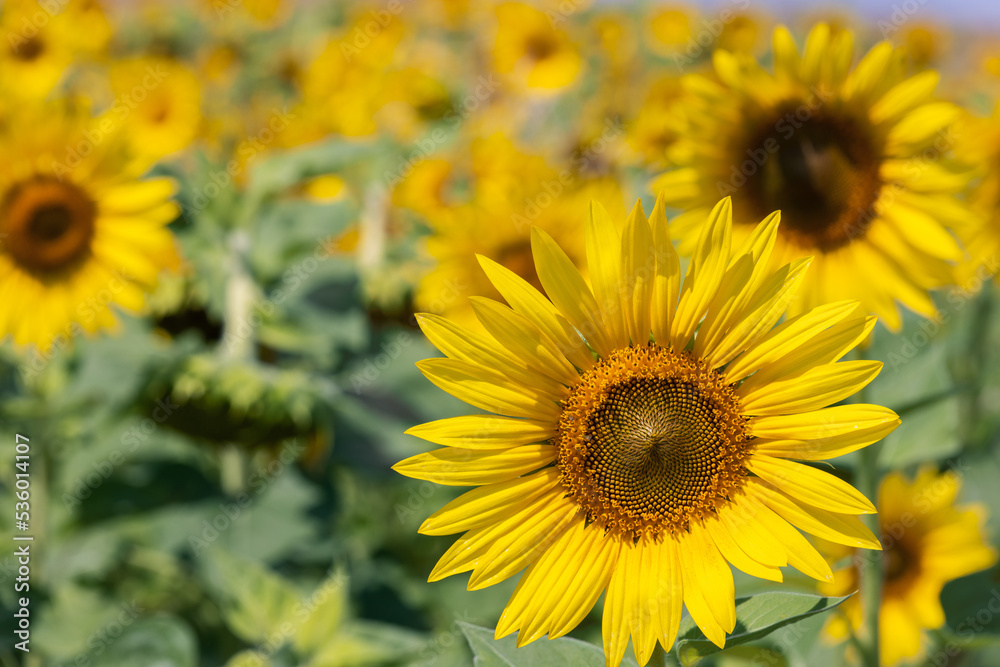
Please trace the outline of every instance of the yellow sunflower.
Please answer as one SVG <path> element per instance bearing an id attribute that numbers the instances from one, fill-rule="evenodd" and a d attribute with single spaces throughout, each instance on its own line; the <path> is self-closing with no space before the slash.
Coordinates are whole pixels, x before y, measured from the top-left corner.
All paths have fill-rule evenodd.
<path id="1" fill-rule="evenodd" d="M 179 209 L 170 199 L 175 187 L 168 179 L 137 180 L 138 174 L 129 172 L 124 140 L 80 108 L 67 103 L 56 106 L 20 108 L 0 139 L 0 306 L 0 335 L 11 334 L 16 344 L 35 344 L 46 350 L 57 336 L 68 338 L 79 328 L 91 332 L 114 325 L 113 303 L 136 312 L 144 306 L 144 293 L 154 285 L 160 270 L 178 262 L 173 240 L 165 225 L 176 217 Z"/>
<path id="2" fill-rule="evenodd" d="M 111 67 L 110 77 L 115 99 L 114 105 L 107 113 L 107 118 L 113 122 L 123 124 L 132 143 L 133 151 L 151 163 L 189 145 L 198 133 L 201 116 L 201 92 L 198 80 L 194 73 L 177 61 L 160 57 L 141 57 L 117 62 Z"/>
<path id="3" fill-rule="evenodd" d="M 946 621 L 939 597 L 945 583 L 992 566 L 997 560 L 996 551 L 985 542 L 983 535 L 986 508 L 979 503 L 955 507 L 961 479 L 952 472 L 938 473 L 929 465 L 919 470 L 911 483 L 898 471 L 884 477 L 879 490 L 878 504 L 886 570 L 880 617 L 881 664 L 891 665 L 917 655 L 921 649 L 921 630 L 941 627 Z M 832 618 L 827 625 L 828 634 L 842 640 L 863 623 L 861 600 L 854 595 L 839 608 L 843 613 Z M 853 563 L 835 571 L 833 581 L 819 586 L 826 595 L 846 595 L 858 589 L 858 568 Z M 835 564 L 855 555 L 853 549 L 819 540 L 820 549 Z"/>
<path id="4" fill-rule="evenodd" d="M 611 178 L 584 177 L 553 167 L 544 157 L 523 152 L 507 137 L 498 133 L 475 141 L 471 148 L 472 173 L 471 196 L 460 201 L 437 205 L 409 195 L 404 201 L 427 216 L 432 232 L 427 241 L 427 252 L 436 262 L 435 268 L 422 279 L 415 296 L 417 308 L 451 317 L 466 325 L 474 325 L 476 320 L 466 298 L 473 295 L 497 297 L 501 295 L 482 273 L 475 259 L 476 254 L 492 255 L 501 264 L 541 290 L 531 255 L 531 227 L 538 226 L 560 241 L 572 260 L 580 267 L 584 257 L 583 218 L 592 197 L 613 203 L 617 211 L 624 212 L 623 196 L 616 182 Z M 400 185 L 402 193 L 412 193 L 417 189 L 406 182 L 414 178 L 420 186 L 429 186 L 433 177 L 439 185 L 427 192 L 441 191 L 445 175 L 434 168 L 435 162 L 430 161 L 414 169 Z"/>
<path id="5" fill-rule="evenodd" d="M 498 73 L 507 75 L 529 89 L 539 92 L 554 92 L 573 83 L 580 72 L 582 60 L 578 49 L 566 31 L 558 27 L 546 13 L 525 4 L 511 2 L 502 4 L 496 10 L 498 29 L 493 51 L 494 67 Z"/>
<path id="6" fill-rule="evenodd" d="M 604 591 L 603 635 L 608 665 L 619 665 L 631 635 L 637 661 L 645 665 L 658 641 L 666 649 L 674 642 L 683 604 L 709 640 L 722 647 L 736 622 L 731 564 L 752 575 L 779 582 L 786 564 L 822 581 L 833 576 L 825 560 L 796 528 L 851 546 L 878 549 L 880 544 L 856 516 L 876 509 L 848 483 L 807 463 L 859 449 L 882 438 L 899 424 L 895 413 L 876 405 L 854 404 L 829 407 L 866 385 L 882 367 L 877 361 L 837 361 L 869 333 L 875 318 L 861 315 L 856 301 L 824 305 L 776 325 L 810 262 L 799 259 L 775 272 L 766 268 L 778 235 L 778 214 L 772 215 L 731 255 L 731 202 L 723 199 L 711 212 L 683 280 L 660 197 L 649 222 L 637 203 L 620 234 L 605 209 L 595 202 L 585 232 L 591 287 L 551 237 L 536 227 L 530 238 L 538 277 L 549 298 L 495 261 L 480 257 L 481 266 L 509 306 L 483 297 L 471 301 L 485 333 L 477 333 L 434 315 L 420 315 L 421 330 L 447 357 L 420 361 L 418 367 L 436 386 L 489 413 L 458 417 L 416 426 L 407 432 L 445 447 L 406 459 L 394 467 L 403 475 L 447 485 L 477 486 L 426 519 L 420 531 L 434 536 L 466 531 L 438 562 L 429 579 L 470 571 L 469 589 L 488 587 L 527 568 L 497 625 L 497 638 L 519 630 L 518 644 L 564 635 L 579 623 Z"/>
<path id="7" fill-rule="evenodd" d="M 960 114 L 957 106 L 932 99 L 939 75 L 929 70 L 909 77 L 905 74 L 906 52 L 883 42 L 872 48 L 852 71 L 852 33 L 819 24 L 811 32 L 801 55 L 785 27 L 774 30 L 774 74 L 763 69 L 751 57 L 717 50 L 713 56 L 716 78 L 688 74 L 683 82 L 689 97 L 678 105 L 678 140 L 670 147 L 668 157 L 676 168 L 657 179 L 656 187 L 666 189 L 668 204 L 688 211 L 674 221 L 682 254 L 692 249 L 706 211 L 720 195 L 739 193 L 734 202 L 735 238 L 740 241 L 752 232 L 755 222 L 772 210 L 781 210 L 784 220 L 774 254 L 776 265 L 809 254 L 816 259 L 791 312 L 846 298 L 857 299 L 895 331 L 901 323 L 895 299 L 924 316 L 933 317 L 937 313 L 927 290 L 954 282 L 954 264 L 965 255 L 950 231 L 969 224 L 972 217 L 956 196 L 967 186 L 971 173 L 952 166 L 951 153 L 957 138 L 949 131 Z"/>
<path id="8" fill-rule="evenodd" d="M 1000 104 L 996 105 L 991 118 L 967 118 L 961 132 L 961 147 L 966 160 L 981 167 L 982 177 L 970 194 L 970 202 L 981 223 L 966 230 L 964 240 L 971 256 L 959 267 L 958 284 L 965 289 L 970 289 L 992 274 L 1000 281 Z"/>
<path id="9" fill-rule="evenodd" d="M 65 0 L 59 3 L 43 2 L 36 0 L 6 0 L 0 13 L 0 30 L 5 37 L 5 47 L 0 49 L 0 76 L 3 80 L 5 90 L 18 96 L 39 99 L 49 93 L 62 77 L 64 70 L 84 55 L 95 55 L 104 50 L 110 38 L 111 29 L 98 3 L 91 0 Z"/>

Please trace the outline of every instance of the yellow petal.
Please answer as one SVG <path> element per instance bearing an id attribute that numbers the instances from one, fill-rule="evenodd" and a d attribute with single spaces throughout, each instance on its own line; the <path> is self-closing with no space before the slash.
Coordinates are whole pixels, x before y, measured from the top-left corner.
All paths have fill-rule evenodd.
<path id="1" fill-rule="evenodd" d="M 882 549 L 879 541 L 857 516 L 830 512 L 798 502 L 759 479 L 750 478 L 746 488 L 748 493 L 762 502 L 781 517 L 797 528 L 821 538 L 840 544 L 855 547 L 871 549 Z"/>
<path id="2" fill-rule="evenodd" d="M 662 191 L 658 196 L 650 219 L 654 241 L 656 260 L 656 273 L 654 277 L 651 311 L 651 327 L 654 339 L 658 344 L 665 346 L 670 344 L 670 330 L 677 304 L 680 282 L 680 264 L 678 254 L 670 238 L 665 211 L 664 195 Z"/>
<path id="3" fill-rule="evenodd" d="M 757 342 L 748 348 L 725 369 L 724 376 L 728 383 L 734 383 L 766 365 L 773 363 L 799 347 L 830 326 L 839 322 L 858 309 L 858 303 L 854 301 L 842 301 L 820 306 L 789 319 L 773 329 Z"/>
<path id="4" fill-rule="evenodd" d="M 763 384 L 753 383 L 755 378 L 751 378 L 737 389 L 743 414 L 751 415 L 786 414 L 800 412 L 813 411 L 830 405 L 852 395 L 871 382 L 878 375 L 883 365 L 880 361 L 854 360 L 815 367 L 792 378 Z"/>
<path id="5" fill-rule="evenodd" d="M 446 535 L 465 531 L 501 521 L 526 506 L 543 493 L 554 489 L 559 483 L 559 473 L 557 468 L 547 468 L 531 475 L 481 487 L 468 492 L 452 501 L 426 519 L 418 531 L 428 535 Z"/>
<path id="6" fill-rule="evenodd" d="M 731 570 L 705 529 L 696 522 L 692 522 L 688 534 L 681 543 L 679 550 L 682 556 L 682 568 L 686 575 L 689 571 L 693 579 L 690 587 L 686 578 L 684 582 L 685 603 L 687 604 L 689 591 L 694 590 L 699 592 L 706 607 L 698 612 L 688 604 L 688 610 L 697 624 L 702 628 L 702 622 L 698 618 L 698 614 L 703 616 L 705 610 L 709 611 L 721 630 L 728 633 L 734 629 L 736 620 L 734 583 Z M 714 637 L 706 632 L 707 637 L 715 643 L 718 636 L 717 631 Z"/>
<path id="7" fill-rule="evenodd" d="M 854 404 L 829 407 L 812 412 L 778 416 L 763 416 L 752 419 L 750 432 L 757 437 L 778 440 L 801 440 L 806 441 L 836 438 L 851 432 L 874 427 L 890 422 L 898 423 L 899 418 L 893 411 L 881 406 L 866 404 Z"/>
<path id="8" fill-rule="evenodd" d="M 546 442 L 555 435 L 556 423 L 525 419 L 518 419 L 487 415 L 469 415 L 434 421 L 411 427 L 406 433 L 433 443 L 446 446 L 485 450 L 507 449 L 520 445 Z"/>
<path id="9" fill-rule="evenodd" d="M 586 343 L 572 326 L 547 299 L 525 280 L 505 267 L 485 257 L 477 256 L 478 261 L 492 284 L 508 303 L 513 310 L 529 320 L 556 343 L 565 356 L 578 368 L 585 371 L 592 367 L 595 362 Z"/>
<path id="10" fill-rule="evenodd" d="M 560 538 L 576 524 L 578 511 L 575 505 L 565 499 L 565 491 L 560 486 L 547 495 L 548 501 L 534 514 L 525 518 L 515 529 L 495 540 L 484 558 L 477 566 L 469 578 L 468 590 L 478 590 L 507 579 L 533 563 L 543 554 L 554 547 Z"/>
<path id="11" fill-rule="evenodd" d="M 720 520 L 716 518 L 705 521 L 705 527 L 723 557 L 735 567 L 752 576 L 778 582 L 782 582 L 782 576 L 780 568 L 764 565 L 753 559 L 745 552 Z"/>
<path id="12" fill-rule="evenodd" d="M 727 197 L 720 201 L 710 213 L 699 238 L 698 245 L 690 261 L 680 293 L 680 298 L 670 331 L 671 345 L 678 350 L 684 349 L 704 315 L 719 287 L 729 260 L 732 223 L 732 201 Z"/>
<path id="13" fill-rule="evenodd" d="M 504 305 L 490 299 L 472 296 L 469 300 L 478 320 L 491 335 L 517 358 L 524 360 L 534 369 L 567 386 L 573 386 L 579 379 L 579 374 L 561 351 L 556 343 L 528 319 Z"/>
<path id="14" fill-rule="evenodd" d="M 653 294 L 653 284 L 656 274 L 656 250 L 650 226 L 641 207 L 641 202 L 637 202 L 627 221 L 621 246 L 622 253 L 620 282 L 622 286 L 621 303 L 628 336 L 634 345 L 645 345 L 649 341 L 651 329 L 651 302 Z"/>
<path id="15" fill-rule="evenodd" d="M 717 346 L 723 335 L 730 331 L 760 285 L 767 272 L 768 263 L 777 235 L 780 213 L 775 212 L 760 223 L 748 237 L 743 247 L 737 252 L 724 277 L 718 292 L 698 333 L 694 350 L 695 356 L 704 358 Z"/>
<path id="16" fill-rule="evenodd" d="M 592 201 L 585 231 L 586 251 L 588 271 L 604 326 L 609 336 L 609 343 L 615 348 L 627 346 L 627 332 L 622 320 L 620 276 L 621 272 L 619 249 L 621 245 L 621 238 L 610 216 L 604 207 L 598 201 Z"/>
<path id="17" fill-rule="evenodd" d="M 894 120 L 926 101 L 933 93 L 940 77 L 934 70 L 927 70 L 907 79 L 893 87 L 872 106 L 869 112 L 869 116 L 874 124 L 878 124 Z"/>
<path id="18" fill-rule="evenodd" d="M 514 385 L 501 375 L 470 363 L 455 359 L 433 358 L 420 361 L 416 365 L 429 380 L 444 391 L 472 405 L 504 416 L 529 418 L 547 421 L 557 421 L 561 412 L 557 404 L 540 395 L 528 387 Z"/>
<path id="19" fill-rule="evenodd" d="M 761 525 L 773 535 L 775 541 L 783 547 L 788 557 L 789 564 L 803 573 L 820 581 L 829 581 L 833 579 L 833 574 L 827 562 L 807 539 L 786 521 L 776 514 L 765 505 L 757 505 L 752 511 Z"/>
<path id="20" fill-rule="evenodd" d="M 444 485 L 471 486 L 502 482 L 536 470 L 555 460 L 557 448 L 551 445 L 525 445 L 508 450 L 498 451 L 487 451 L 469 450 L 451 447 L 420 454 L 408 458 L 392 466 L 395 471 L 405 476 Z"/>
<path id="21" fill-rule="evenodd" d="M 785 312 L 795 296 L 803 278 L 811 263 L 813 258 L 804 258 L 791 263 L 765 279 L 748 304 L 739 314 L 733 317 L 734 325 L 723 337 L 716 347 L 708 352 L 709 362 L 716 367 L 727 363 L 770 331 Z"/>
<path id="22" fill-rule="evenodd" d="M 809 466 L 791 461 L 755 454 L 746 464 L 749 471 L 790 495 L 810 505 L 834 512 L 852 514 L 876 513 L 874 505 L 850 484 L 830 474 Z"/>
<path id="23" fill-rule="evenodd" d="M 594 295 L 567 255 L 549 235 L 537 227 L 533 227 L 531 240 L 536 269 L 540 281 L 551 301 L 557 308 L 601 357 L 607 357 L 612 350 L 610 338 L 603 328 L 603 318 Z"/>
<path id="24" fill-rule="evenodd" d="M 568 393 L 563 385 L 531 368 L 490 337 L 467 329 L 439 315 L 418 313 L 416 317 L 421 330 L 432 344 L 446 356 L 496 371 L 518 385 L 528 386 L 552 402 L 562 400 Z"/>
<path id="25" fill-rule="evenodd" d="M 774 457 L 814 461 L 834 458 L 857 450 L 880 440 L 897 428 L 901 421 L 897 418 L 878 422 L 868 427 L 857 427 L 842 431 L 828 437 L 807 440 L 755 438 L 754 443 L 757 452 Z"/>

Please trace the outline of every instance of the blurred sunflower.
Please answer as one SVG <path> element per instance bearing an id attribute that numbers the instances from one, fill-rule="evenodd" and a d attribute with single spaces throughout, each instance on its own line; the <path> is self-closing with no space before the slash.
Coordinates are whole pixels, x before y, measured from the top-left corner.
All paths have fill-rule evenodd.
<path id="1" fill-rule="evenodd" d="M 525 154 L 501 133 L 474 141 L 471 148 L 472 176 L 469 198 L 457 203 L 441 201 L 438 205 L 426 197 L 414 196 L 418 188 L 406 183 L 412 179 L 429 188 L 426 192 L 442 192 L 447 176 L 432 160 L 422 169 L 414 169 L 400 185 L 403 193 L 411 193 L 401 202 L 425 214 L 433 231 L 427 242 L 427 251 L 437 262 L 436 267 L 421 280 L 415 298 L 417 309 L 448 315 L 467 325 L 476 323 L 465 297 L 472 295 L 499 297 L 499 293 L 482 273 L 475 259 L 477 254 L 489 255 L 537 288 L 541 289 L 531 257 L 530 230 L 534 224 L 559 240 L 573 261 L 580 266 L 585 253 L 582 220 L 590 200 L 596 198 L 615 203 L 618 211 L 624 212 L 621 191 L 613 179 L 577 176 L 552 166 L 542 156 Z"/>
<path id="2" fill-rule="evenodd" d="M 964 288 L 971 283 L 993 273 L 1000 281 L 1000 102 L 990 118 L 967 118 L 961 131 L 961 148 L 964 159 L 981 167 L 982 177 L 970 193 L 969 199 L 971 206 L 984 223 L 968 229 L 964 240 L 971 257 L 959 267 L 958 284 Z"/>
<path id="3" fill-rule="evenodd" d="M 978 503 L 955 507 L 961 479 L 952 472 L 938 473 L 929 465 L 920 469 L 911 483 L 898 471 L 885 476 L 879 490 L 878 503 L 886 572 L 880 619 L 881 664 L 891 665 L 917 655 L 921 648 L 921 630 L 941 627 L 946 621 L 939 597 L 945 583 L 992 566 L 997 560 L 997 553 L 986 542 L 983 535 L 986 507 Z M 833 617 L 827 624 L 828 634 L 837 639 L 845 639 L 863 624 L 861 600 L 854 595 L 839 608 L 844 612 Z M 833 581 L 819 585 L 823 594 L 838 596 L 847 595 L 857 590 L 859 581 L 857 565 L 853 562 L 848 566 L 835 570 Z M 854 555 L 854 550 L 841 545 L 818 540 L 819 548 L 835 564 Z"/>
<path id="4" fill-rule="evenodd" d="M 956 196 L 968 185 L 972 171 L 960 171 L 951 159 L 954 137 L 947 133 L 961 112 L 953 104 L 931 101 L 939 76 L 931 70 L 909 77 L 905 76 L 906 51 L 880 42 L 851 70 L 853 35 L 845 30 L 833 33 L 825 23 L 813 28 L 801 55 L 785 27 L 774 31 L 775 73 L 766 72 L 752 58 L 717 50 L 713 56 L 717 79 L 689 74 L 683 81 L 689 97 L 678 105 L 678 138 L 667 155 L 676 168 L 660 177 L 654 187 L 666 189 L 667 203 L 687 211 L 674 222 L 684 254 L 693 248 L 706 210 L 718 196 L 738 192 L 734 202 L 737 240 L 750 234 L 756 221 L 772 210 L 781 210 L 785 221 L 775 251 L 776 265 L 804 255 L 815 255 L 815 263 L 791 311 L 796 312 L 836 300 L 854 297 L 895 331 L 901 322 L 895 300 L 930 318 L 937 312 L 927 290 L 954 282 L 954 266 L 965 254 L 948 229 L 968 226 L 972 217 Z"/>
<path id="5" fill-rule="evenodd" d="M 97 55 L 104 50 L 111 36 L 111 29 L 98 3 L 93 0 L 65 0 L 59 3 L 59 11 L 51 12 L 51 4 L 35 0 L 6 0 L 0 13 L 0 30 L 6 37 L 7 47 L 0 49 L 0 76 L 3 80 L 5 90 L 20 97 L 41 99 L 54 88 L 67 68 L 83 55 Z"/>
<path id="6" fill-rule="evenodd" d="M 109 119 L 123 124 L 131 142 L 134 153 L 149 164 L 190 144 L 197 135 L 201 119 L 201 93 L 199 81 L 193 72 L 177 61 L 158 57 L 140 57 L 114 63 L 109 74 L 116 102 L 108 114 Z"/>
<path id="7" fill-rule="evenodd" d="M 175 187 L 168 179 L 137 180 L 139 174 L 128 170 L 129 159 L 120 136 L 104 133 L 107 128 L 78 106 L 65 101 L 57 106 L 19 108 L 3 135 L 0 162 L 0 305 L 0 334 L 11 334 L 17 344 L 36 344 L 45 350 L 56 336 L 70 336 L 77 324 L 88 332 L 114 325 L 112 303 L 134 311 L 143 308 L 145 292 L 155 284 L 160 270 L 178 263 L 173 238 L 164 226 L 178 215 L 178 208 L 170 199 Z"/>
<path id="8" fill-rule="evenodd" d="M 500 415 L 470 415 L 418 425 L 407 432 L 446 447 L 403 460 L 394 467 L 400 474 L 441 484 L 478 486 L 427 518 L 420 531 L 434 536 L 467 531 L 437 563 L 430 580 L 472 570 L 470 590 L 492 585 L 528 567 L 499 621 L 496 637 L 520 630 L 518 645 L 566 634 L 582 620 L 604 591 L 604 644 L 608 665 L 619 665 L 631 635 L 638 663 L 646 664 L 657 641 L 668 649 L 674 641 L 683 604 L 708 638 L 720 647 L 736 622 L 731 564 L 751 575 L 781 582 L 781 566 L 790 565 L 821 581 L 832 577 L 828 564 L 795 527 L 840 543 L 877 550 L 879 543 L 855 515 L 876 511 L 869 501 L 839 478 L 796 460 L 816 461 L 865 447 L 893 430 L 899 422 L 892 410 L 858 403 L 828 408 L 873 380 L 882 364 L 868 360 L 835 363 L 870 332 L 875 318 L 860 315 L 856 301 L 821 306 L 775 327 L 810 261 L 798 260 L 773 273 L 766 267 L 778 235 L 778 214 L 770 215 L 731 256 L 731 204 L 726 198 L 711 211 L 683 281 L 660 198 L 649 222 L 637 203 L 621 235 L 603 207 L 594 203 L 585 234 L 592 289 L 550 235 L 535 227 L 531 241 L 537 275 L 549 298 L 497 262 L 481 257 L 481 266 L 509 305 L 474 297 L 473 308 L 486 333 L 477 333 L 436 315 L 420 315 L 421 330 L 448 358 L 425 359 L 417 365 L 435 385 L 477 407 Z"/>
<path id="9" fill-rule="evenodd" d="M 660 77 L 652 82 L 635 118 L 628 126 L 628 143 L 642 163 L 662 168 L 666 166 L 666 155 L 669 148 L 677 138 L 675 125 L 671 121 L 672 111 L 682 94 L 682 88 L 678 77 L 668 75 Z"/>
<path id="10" fill-rule="evenodd" d="M 573 83 L 580 72 L 582 60 L 578 49 L 565 31 L 557 27 L 546 13 L 527 5 L 519 3 L 504 3 L 496 8 L 498 27 L 493 53 L 494 67 L 498 73 L 511 76 L 527 87 L 537 92 L 554 92 Z"/>
<path id="11" fill-rule="evenodd" d="M 670 5 L 661 7 L 652 13 L 646 25 L 646 40 L 651 50 L 663 56 L 669 57 L 681 53 L 688 46 L 693 35 L 693 26 L 694 12 L 690 7 L 683 5 Z"/>

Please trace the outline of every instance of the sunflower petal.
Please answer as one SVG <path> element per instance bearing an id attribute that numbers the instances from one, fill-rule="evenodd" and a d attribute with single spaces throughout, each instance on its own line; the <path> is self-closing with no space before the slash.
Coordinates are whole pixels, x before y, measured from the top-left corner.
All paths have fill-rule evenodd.
<path id="1" fill-rule="evenodd" d="M 720 201 L 710 213 L 700 237 L 695 252 L 690 261 L 680 293 L 680 298 L 670 331 L 672 347 L 681 350 L 685 348 L 719 288 L 729 259 L 732 224 L 732 201 L 727 197 Z"/>
<path id="2" fill-rule="evenodd" d="M 611 344 L 615 348 L 627 346 L 627 330 L 622 320 L 620 278 L 621 274 L 620 257 L 617 251 L 622 246 L 621 239 L 610 216 L 604 207 L 598 201 L 592 201 L 585 231 L 587 265 L 595 297 Z"/>
<path id="3" fill-rule="evenodd" d="M 651 302 L 656 270 L 656 250 L 650 226 L 641 207 L 641 202 L 637 202 L 627 221 L 621 246 L 622 252 L 620 284 L 622 285 L 621 302 L 628 337 L 634 345 L 644 345 L 649 341 L 651 329 Z"/>
<path id="4" fill-rule="evenodd" d="M 505 416 L 530 418 L 546 421 L 557 421 L 560 413 L 558 405 L 529 388 L 515 385 L 499 374 L 462 360 L 439 358 L 421 360 L 416 365 L 429 380 L 444 391 L 476 407 Z"/>
<path id="5" fill-rule="evenodd" d="M 756 454 L 746 464 L 749 471 L 787 493 L 800 500 L 816 507 L 839 513 L 856 514 L 875 513 L 876 509 L 873 504 L 851 485 L 830 474 L 806 465 L 782 459 Z"/>
<path id="6" fill-rule="evenodd" d="M 653 283 L 651 326 L 654 340 L 663 347 L 670 344 L 670 331 L 676 309 L 680 284 L 680 261 L 669 234 L 665 210 L 664 196 L 661 192 L 656 201 L 650 221 L 654 240 L 656 259 L 656 272 Z"/>
<path id="7" fill-rule="evenodd" d="M 498 451 L 480 451 L 448 447 L 412 456 L 394 465 L 392 469 L 405 476 L 444 485 L 472 486 L 502 482 L 541 468 L 556 459 L 557 449 L 552 445 L 526 445 L 508 450 Z"/>
<path id="8" fill-rule="evenodd" d="M 736 390 L 744 415 L 784 414 L 812 411 L 828 406 L 854 394 L 873 380 L 878 375 L 883 365 L 881 361 L 855 360 L 818 366 L 790 379 L 763 384 L 755 383 L 753 376 Z"/>
<path id="9" fill-rule="evenodd" d="M 412 427 L 406 433 L 439 445 L 469 449 L 488 450 L 507 449 L 521 445 L 545 442 L 555 435 L 556 427 L 555 423 L 528 419 L 519 419 L 488 415 L 469 415 L 433 421 Z"/>

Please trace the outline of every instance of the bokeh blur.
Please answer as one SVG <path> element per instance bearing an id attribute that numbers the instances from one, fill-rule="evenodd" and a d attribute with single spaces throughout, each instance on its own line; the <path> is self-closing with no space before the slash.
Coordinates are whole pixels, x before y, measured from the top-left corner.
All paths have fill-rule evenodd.
<path id="1" fill-rule="evenodd" d="M 650 212 L 658 184 L 669 183 L 678 205 L 671 216 L 729 192 L 714 189 L 752 155 L 732 152 L 717 117 L 746 128 L 735 100 L 755 94 L 756 79 L 727 76 L 729 61 L 775 70 L 775 27 L 784 25 L 801 50 L 814 27 L 854 39 L 851 66 L 883 39 L 895 46 L 885 78 L 937 72 L 925 140 L 945 136 L 943 147 L 913 142 L 907 193 L 949 225 L 899 234 L 920 256 L 890 256 L 885 287 L 831 263 L 828 284 L 857 283 L 882 319 L 864 353 L 886 363 L 866 399 L 895 409 L 904 421 L 879 450 L 890 519 L 882 525 L 894 587 L 886 664 L 1000 665 L 1000 573 L 996 570 L 1000 497 L 1000 311 L 996 281 L 1000 242 L 1000 16 L 990 2 L 939 5 L 921 0 L 877 4 L 620 2 L 589 0 L 165 1 L 3 0 L 0 20 L 0 337 L 0 662 L 13 666 L 449 666 L 515 664 L 469 643 L 470 625 L 494 628 L 517 579 L 469 592 L 465 575 L 426 581 L 453 538 L 418 535 L 423 519 L 459 495 L 460 489 L 404 478 L 389 466 L 428 447 L 403 431 L 416 424 L 466 413 L 467 408 L 423 379 L 413 362 L 438 355 L 417 326 L 416 312 L 431 312 L 477 327 L 469 296 L 499 297 L 475 258 L 485 254 L 538 286 L 529 242 L 532 225 L 546 230 L 582 269 L 586 253 L 583 230 L 593 198 L 621 222 L 637 197 Z M 857 660 L 851 628 L 858 611 L 846 606 L 704 659 L 716 665 L 839 665 Z M 14 536 L 30 534 L 30 654 L 18 649 L 19 567 Z M 842 596 L 857 589 L 852 550 L 825 545 L 838 580 L 819 593 Z M 15 512 L 18 472 L 30 479 L 30 525 L 23 529 Z M 599 606 L 571 636 L 601 646 Z M 771 583 L 737 575 L 737 596 L 769 590 Z M 939 543 L 965 545 L 961 563 L 933 551 Z M 783 587 L 817 594 L 813 581 L 789 574 Z M 856 455 L 836 459 L 837 475 L 856 477 Z M 713 154 L 725 165 L 692 177 Z"/>

